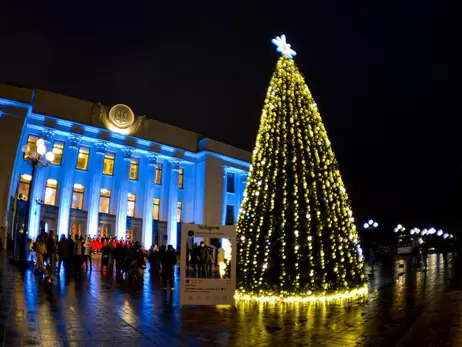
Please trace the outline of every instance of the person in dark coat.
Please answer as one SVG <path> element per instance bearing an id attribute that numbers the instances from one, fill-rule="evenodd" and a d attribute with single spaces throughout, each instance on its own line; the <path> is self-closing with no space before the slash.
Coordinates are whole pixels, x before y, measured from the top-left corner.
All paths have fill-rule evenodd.
<path id="1" fill-rule="evenodd" d="M 69 236 L 66 240 L 66 245 L 65 245 L 67 252 L 66 251 L 67 256 L 64 260 L 66 272 L 66 276 L 70 275 L 71 273 L 71 267 L 73 266 L 74 258 L 74 239 L 73 241 L 71 235 L 69 235 Z"/>
<path id="2" fill-rule="evenodd" d="M 61 233 L 60 240 L 58 241 L 57 250 L 59 259 L 58 264 L 58 275 L 59 275 L 61 268 L 63 261 L 66 267 L 66 261 L 64 260 L 69 258 L 68 249 L 67 245 L 66 247 L 67 240 L 65 235 Z"/>
<path id="3" fill-rule="evenodd" d="M 200 249 L 197 244 L 198 243 L 195 243 L 193 248 L 190 253 L 190 264 L 192 265 L 193 271 L 193 277 L 197 277 L 199 270 L 199 253 Z"/>
<path id="4" fill-rule="evenodd" d="M 204 242 L 202 241 L 200 244 L 198 253 L 199 271 L 199 276 L 203 278 L 207 278 L 207 267 L 209 256 L 208 247 L 206 247 Z"/>
<path id="5" fill-rule="evenodd" d="M 150 264 L 150 269 L 149 271 L 155 275 L 159 275 L 160 273 L 160 257 L 161 255 L 157 245 L 156 245 L 151 248 L 151 249 L 148 256 L 148 260 Z"/>
<path id="6" fill-rule="evenodd" d="M 421 251 L 423 267 L 423 270 L 426 270 L 427 268 L 427 262 L 429 249 L 428 248 L 428 244 L 427 242 L 423 242 L 423 243 L 421 246 Z"/>
<path id="7" fill-rule="evenodd" d="M 167 284 L 170 283 L 170 287 L 172 291 L 174 288 L 174 267 L 177 263 L 177 258 L 175 250 L 174 250 L 172 245 L 169 245 L 167 251 L 163 253 L 162 260 L 163 271 L 163 275 L 164 289 L 167 289 Z"/>

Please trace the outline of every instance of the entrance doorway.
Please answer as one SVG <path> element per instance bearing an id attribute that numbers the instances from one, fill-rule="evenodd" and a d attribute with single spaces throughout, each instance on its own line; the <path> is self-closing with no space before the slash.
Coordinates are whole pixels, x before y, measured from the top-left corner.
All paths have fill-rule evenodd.
<path id="1" fill-rule="evenodd" d="M 128 228 L 126 231 L 126 241 L 132 241 L 132 243 L 135 239 L 135 229 L 133 228 Z"/>
<path id="2" fill-rule="evenodd" d="M 71 223 L 71 229 L 70 234 L 75 241 L 75 236 L 76 234 L 79 238 L 84 235 L 82 235 L 82 224 L 77 223 L 73 223 L 72 225 Z"/>
<path id="3" fill-rule="evenodd" d="M 98 228 L 98 236 L 101 237 L 106 237 L 110 236 L 110 230 L 109 225 L 104 224 L 100 224 Z"/>

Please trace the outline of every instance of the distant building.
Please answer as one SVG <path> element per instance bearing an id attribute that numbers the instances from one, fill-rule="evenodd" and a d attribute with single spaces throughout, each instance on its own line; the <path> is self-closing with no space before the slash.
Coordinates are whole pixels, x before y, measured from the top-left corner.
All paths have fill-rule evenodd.
<path id="1" fill-rule="evenodd" d="M 137 117 L 125 104 L 109 107 L 49 92 L 22 88 L 0 84 L 0 151 L 2 161 L 0 171 L 0 225 L 11 233 L 14 222 L 15 199 L 20 194 L 30 201 L 29 235 L 34 238 L 42 227 L 55 230 L 59 234 L 104 235 L 141 241 L 148 248 L 152 243 L 177 245 L 179 226 L 181 222 L 212 225 L 234 224 L 237 218 L 249 169 L 250 153 L 186 130 L 154 120 Z M 49 166 L 37 170 L 35 177 L 31 177 L 31 167 L 24 159 L 23 146 L 27 144 L 33 151 L 39 138 L 44 139 L 47 149 L 55 154 L 55 160 Z M 29 190 L 33 179 L 33 193 Z"/>

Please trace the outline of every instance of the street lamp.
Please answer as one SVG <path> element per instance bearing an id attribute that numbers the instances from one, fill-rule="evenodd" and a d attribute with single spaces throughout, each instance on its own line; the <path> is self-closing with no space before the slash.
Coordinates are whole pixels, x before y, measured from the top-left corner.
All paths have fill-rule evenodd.
<path id="1" fill-rule="evenodd" d="M 44 140 L 40 138 L 36 142 L 36 150 L 34 150 L 27 144 L 22 147 L 22 151 L 24 154 L 24 159 L 32 168 L 31 174 L 32 178 L 29 189 L 29 197 L 27 201 L 24 222 L 24 230 L 21 236 L 19 230 L 16 230 L 15 245 L 19 244 L 19 249 L 15 246 L 14 258 L 18 261 L 20 265 L 26 265 L 26 240 L 28 232 L 30 213 L 30 205 L 33 192 L 35 174 L 37 169 L 48 166 L 49 163 L 54 161 L 55 157 L 53 152 L 47 152 Z"/>
<path id="2" fill-rule="evenodd" d="M 404 227 L 400 224 L 399 224 L 395 227 L 394 232 L 396 233 L 400 232 L 404 232 L 406 230 L 405 227 Z"/>
<path id="3" fill-rule="evenodd" d="M 376 229 L 379 225 L 379 224 L 371 219 L 372 220 L 370 220 L 363 224 L 363 228 L 366 229 L 371 230 Z"/>

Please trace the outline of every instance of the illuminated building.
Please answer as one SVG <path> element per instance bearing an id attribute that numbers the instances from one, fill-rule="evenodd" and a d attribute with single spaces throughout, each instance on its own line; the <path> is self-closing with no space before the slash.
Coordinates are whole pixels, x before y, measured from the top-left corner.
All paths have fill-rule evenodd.
<path id="1" fill-rule="evenodd" d="M 232 224 L 236 222 L 249 169 L 250 153 L 202 136 L 202 135 L 154 120 L 136 116 L 126 105 L 109 107 L 45 91 L 20 88 L 0 83 L 0 145 L 3 163 L 0 173 L 0 225 L 12 232 L 16 197 L 20 195 L 31 199 L 29 233 L 33 238 L 41 227 L 55 230 L 59 234 L 77 233 L 81 235 L 113 235 L 119 238 L 139 240 L 147 247 L 154 243 L 177 245 L 179 224 L 183 222 L 212 225 Z M 25 163 L 21 149 L 26 144 L 33 149 L 38 138 L 45 140 L 46 147 L 56 155 L 51 164 L 37 171 L 35 177 L 31 177 L 30 167 Z M 33 178 L 33 192 L 28 191 Z"/>

